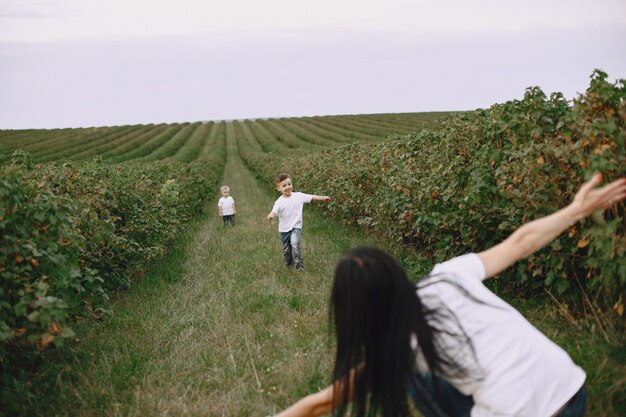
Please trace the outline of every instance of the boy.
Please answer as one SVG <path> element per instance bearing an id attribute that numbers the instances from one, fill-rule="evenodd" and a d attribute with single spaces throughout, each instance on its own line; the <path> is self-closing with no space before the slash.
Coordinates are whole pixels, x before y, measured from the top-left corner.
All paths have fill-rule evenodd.
<path id="1" fill-rule="evenodd" d="M 223 185 L 220 189 L 222 197 L 219 199 L 218 206 L 218 212 L 220 217 L 222 217 L 223 223 L 225 228 L 230 222 L 230 226 L 234 226 L 235 222 L 235 216 L 236 212 L 234 199 L 229 195 L 230 190 L 228 185 Z"/>
<path id="2" fill-rule="evenodd" d="M 302 215 L 303 205 L 312 201 L 322 201 L 326 202 L 330 201 L 330 197 L 324 196 L 313 195 L 292 191 L 292 182 L 289 174 L 281 173 L 275 177 L 276 188 L 282 194 L 276 201 L 271 211 L 267 216 L 267 220 L 271 223 L 274 217 L 278 217 L 279 221 L 278 228 L 281 240 L 285 266 L 290 267 L 295 263 L 295 268 L 300 271 L 304 269 L 301 252 L 300 244 L 300 240 L 302 224 Z"/>

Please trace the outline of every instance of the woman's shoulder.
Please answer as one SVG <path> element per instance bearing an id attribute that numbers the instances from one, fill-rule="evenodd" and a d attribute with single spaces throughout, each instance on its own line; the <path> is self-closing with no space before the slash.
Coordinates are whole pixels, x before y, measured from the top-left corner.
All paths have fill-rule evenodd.
<path id="1" fill-rule="evenodd" d="M 462 277 L 472 278 L 481 281 L 485 278 L 485 268 L 479 256 L 475 253 L 470 253 L 458 256 L 441 263 L 436 264 L 433 268 L 430 275 L 450 274 Z"/>

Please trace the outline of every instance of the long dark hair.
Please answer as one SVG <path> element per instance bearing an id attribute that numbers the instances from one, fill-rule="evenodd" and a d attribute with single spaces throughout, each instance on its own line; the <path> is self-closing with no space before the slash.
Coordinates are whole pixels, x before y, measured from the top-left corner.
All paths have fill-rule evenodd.
<path id="1" fill-rule="evenodd" d="M 392 257 L 382 250 L 375 248 L 362 247 L 349 250 L 339 261 L 336 267 L 330 302 L 330 319 L 336 330 L 337 349 L 333 374 L 335 386 L 335 416 L 344 416 L 348 409 L 349 389 L 340 389 L 349 386 L 351 373 L 356 370 L 352 388 L 352 412 L 355 417 L 373 416 L 380 412 L 385 417 L 410 416 L 407 392 L 411 384 L 416 396 L 423 396 L 427 389 L 421 386 L 419 381 L 411 377 L 416 371 L 416 350 L 411 347 L 411 338 L 415 338 L 435 383 L 435 400 L 438 388 L 434 377 L 439 375 L 459 379 L 475 377 L 475 370 L 459 365 L 460 350 L 466 354 L 468 345 L 473 356 L 472 343 L 459 325 L 450 330 L 449 322 L 459 324 L 453 313 L 445 308 L 426 308 L 417 294 L 415 284 L 410 282 L 404 270 Z M 445 404 L 429 409 L 431 415 L 445 415 Z M 449 338 L 458 340 L 457 348 L 450 352 Z M 442 343 L 437 336 L 444 331 L 448 341 Z"/>

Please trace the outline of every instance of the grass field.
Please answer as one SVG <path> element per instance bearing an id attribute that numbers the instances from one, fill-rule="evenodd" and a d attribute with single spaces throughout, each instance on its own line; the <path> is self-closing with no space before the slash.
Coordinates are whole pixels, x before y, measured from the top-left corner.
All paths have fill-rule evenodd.
<path id="1" fill-rule="evenodd" d="M 278 194 L 267 184 L 260 184 L 240 160 L 241 146 L 271 152 L 302 147 L 313 149 L 355 141 L 383 140 L 395 121 L 403 126 L 402 131 L 434 121 L 413 116 L 400 122 L 400 117 L 380 115 L 375 117 L 355 117 L 338 127 L 346 118 L 307 118 L 264 121 L 119 128 L 97 133 L 97 152 L 76 145 L 75 140 L 90 141 L 85 129 L 73 132 L 70 140 L 56 131 L 29 135 L 25 132 L 2 132 L 0 141 L 6 153 L 26 144 L 36 161 L 63 160 L 77 154 L 79 159 L 100 155 L 111 162 L 133 159 L 146 162 L 169 158 L 189 162 L 211 151 L 202 144 L 226 141 L 226 166 L 220 183 L 229 185 L 237 206 L 237 226 L 224 229 L 216 211 L 218 192 L 207 197 L 206 214 L 195 222 L 162 259 L 152 265 L 130 291 L 115 294 L 111 307 L 113 314 L 100 321 L 82 319 L 74 325 L 77 337 L 61 348 L 45 350 L 35 358 L 27 384 L 30 395 L 22 405 L 21 414 L 31 416 L 263 416 L 274 413 L 304 395 L 328 385 L 333 356 L 333 336 L 328 326 L 327 307 L 334 263 L 347 248 L 359 245 L 383 246 L 402 259 L 418 255 L 348 227 L 307 205 L 302 236 L 305 272 L 284 269 L 276 226 L 264 220 Z M 509 300 L 549 337 L 564 347 L 588 373 L 589 416 L 617 416 L 626 414 L 626 341 L 623 333 L 590 309 L 587 316 L 574 318 L 559 302 L 548 297 L 541 300 Z M 377 138 L 363 136 L 378 121 Z M 300 190 L 323 195 L 326 190 Z M 352 138 L 345 132 L 350 129 L 357 133 Z M 298 191 L 298 177 L 293 180 Z"/>

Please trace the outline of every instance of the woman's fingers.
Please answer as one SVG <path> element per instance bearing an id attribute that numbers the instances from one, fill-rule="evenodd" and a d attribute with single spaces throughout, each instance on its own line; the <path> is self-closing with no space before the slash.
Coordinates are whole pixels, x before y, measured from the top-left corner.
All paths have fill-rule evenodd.
<path id="1" fill-rule="evenodd" d="M 601 173 L 597 173 L 590 179 L 581 186 L 577 194 L 577 198 L 578 196 L 584 200 L 591 190 L 595 188 L 602 180 L 602 175 Z"/>
<path id="2" fill-rule="evenodd" d="M 607 208 L 617 202 L 626 198 L 626 178 L 620 178 L 600 188 L 596 188 L 602 180 L 602 174 L 598 173 L 582 185 L 574 198 L 573 204 L 578 207 L 580 213 L 586 216 L 598 210 Z"/>
<path id="3" fill-rule="evenodd" d="M 612 203 L 617 201 L 624 197 L 624 195 L 626 192 L 626 179 L 623 178 L 616 180 L 602 188 L 598 190 L 602 199 L 609 201 Z"/>

